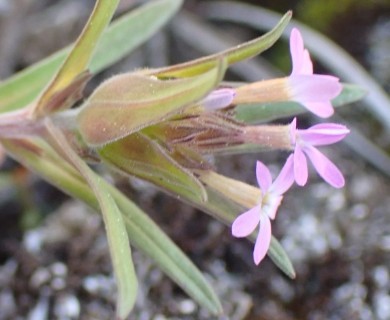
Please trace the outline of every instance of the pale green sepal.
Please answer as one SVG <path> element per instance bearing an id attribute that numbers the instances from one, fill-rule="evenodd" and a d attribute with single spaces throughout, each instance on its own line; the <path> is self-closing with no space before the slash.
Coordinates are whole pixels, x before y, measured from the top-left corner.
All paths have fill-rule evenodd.
<path id="1" fill-rule="evenodd" d="M 217 60 L 213 68 L 202 74 L 191 78 L 167 80 L 162 81 L 154 77 L 135 73 L 124 74 L 111 78 L 98 87 L 83 106 L 77 117 L 78 128 L 84 140 L 89 146 L 98 147 L 120 139 L 155 123 L 165 120 L 197 102 L 218 85 L 222 78 L 226 69 L 226 62 L 222 60 Z"/>
<path id="2" fill-rule="evenodd" d="M 176 195 L 189 196 L 193 196 L 199 201 L 203 202 L 207 200 L 207 194 L 199 180 L 188 170 L 184 168 L 176 161 L 156 142 L 141 133 L 134 133 L 134 134 L 109 144 L 97 150 L 101 159 L 112 168 L 123 173 L 148 181 L 164 189 L 169 193 Z"/>
<path id="3" fill-rule="evenodd" d="M 152 74 L 162 78 L 167 77 L 191 77 L 205 72 L 215 66 L 215 61 L 225 57 L 229 65 L 251 58 L 261 53 L 269 48 L 278 40 L 291 18 L 292 14 L 291 12 L 287 12 L 273 29 L 261 37 L 239 45 L 221 52 L 195 60 L 172 66 L 159 69 L 146 70 L 145 73 Z"/>

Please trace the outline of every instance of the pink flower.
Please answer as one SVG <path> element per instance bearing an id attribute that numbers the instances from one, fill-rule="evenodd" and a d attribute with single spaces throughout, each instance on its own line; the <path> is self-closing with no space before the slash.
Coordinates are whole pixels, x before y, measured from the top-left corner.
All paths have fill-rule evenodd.
<path id="1" fill-rule="evenodd" d="M 288 79 L 289 85 L 289 95 L 291 96 L 291 100 L 299 102 L 310 111 L 320 117 L 326 118 L 332 115 L 334 111 L 331 100 L 340 94 L 342 87 L 337 77 L 326 75 L 313 74 L 313 65 L 308 51 L 304 47 L 302 36 L 298 29 L 294 28 L 291 33 L 290 38 L 290 49 L 293 67 L 292 72 Z"/>
<path id="2" fill-rule="evenodd" d="M 256 176 L 262 195 L 259 200 L 259 204 L 238 216 L 232 224 L 232 235 L 239 238 L 249 236 L 259 224 L 259 231 L 253 252 L 253 256 L 255 264 L 258 265 L 266 255 L 271 241 L 271 224 L 270 219 L 274 220 L 278 208 L 281 202 L 283 197 L 282 195 L 290 188 L 294 181 L 293 170 L 293 157 L 291 155 L 286 162 L 279 175 L 272 184 L 272 178 L 269 170 L 262 162 L 258 161 L 256 167 Z"/>
<path id="3" fill-rule="evenodd" d="M 343 139 L 350 132 L 348 128 L 343 125 L 331 123 L 318 124 L 304 130 L 300 130 L 296 128 L 296 119 L 295 117 L 291 124 L 291 138 L 294 149 L 293 162 L 293 170 L 296 183 L 301 186 L 305 185 L 308 179 L 308 170 L 306 156 L 307 156 L 320 176 L 328 183 L 335 188 L 340 188 L 344 186 L 345 182 L 343 175 L 340 171 L 328 158 L 315 148 L 315 146 L 329 145 L 337 142 Z"/>

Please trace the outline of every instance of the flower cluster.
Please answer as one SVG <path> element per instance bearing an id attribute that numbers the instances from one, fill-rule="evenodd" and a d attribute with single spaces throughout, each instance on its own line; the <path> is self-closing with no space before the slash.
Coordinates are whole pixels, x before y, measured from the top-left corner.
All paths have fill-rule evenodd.
<path id="1" fill-rule="evenodd" d="M 304 186 L 308 179 L 308 170 L 307 157 L 320 176 L 333 187 L 340 188 L 345 184 L 344 177 L 338 168 L 324 155 L 316 147 L 335 143 L 343 139 L 350 131 L 343 125 L 332 123 L 324 123 L 315 125 L 307 129 L 297 129 L 297 121 L 295 117 L 289 126 L 290 134 L 290 148 L 293 152 L 288 158 L 279 175 L 272 184 L 271 173 L 262 162 L 258 161 L 256 167 L 256 175 L 258 184 L 261 190 L 261 196 L 256 206 L 238 216 L 232 224 L 232 234 L 236 237 L 247 237 L 259 226 L 259 230 L 253 254 L 255 264 L 259 264 L 266 254 L 271 242 L 271 221 L 275 218 L 277 210 L 282 200 L 284 193 L 293 185 L 294 181 L 300 186 Z M 272 85 L 268 87 L 279 91 L 274 100 L 281 99 L 299 102 L 307 109 L 316 115 L 325 118 L 331 116 L 334 112 L 331 101 L 343 90 L 338 78 L 327 75 L 313 74 L 313 66 L 309 53 L 304 47 L 302 36 L 297 29 L 293 29 L 290 38 L 290 48 L 293 65 L 291 75 L 286 78 L 272 80 Z M 237 89 L 237 94 L 233 99 L 237 102 L 247 102 L 248 96 L 256 94 L 258 99 L 261 94 L 253 92 L 257 85 L 252 85 L 241 90 Z M 263 81 L 262 86 L 267 86 L 267 81 Z M 223 92 L 230 97 L 231 93 Z"/>

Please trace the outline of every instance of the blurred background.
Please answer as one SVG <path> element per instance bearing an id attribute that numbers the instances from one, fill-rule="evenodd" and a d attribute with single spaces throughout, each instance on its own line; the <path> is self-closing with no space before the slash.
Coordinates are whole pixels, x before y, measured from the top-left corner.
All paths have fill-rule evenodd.
<path id="1" fill-rule="evenodd" d="M 170 24 L 148 42 L 111 68 L 93 78 L 86 91 L 87 95 L 104 79 L 114 74 L 145 66 L 156 67 L 184 61 L 224 49 L 261 35 L 275 25 L 280 15 L 292 9 L 295 21 L 301 23 L 305 42 L 312 54 L 316 73 L 329 73 L 340 77 L 343 82 L 356 83 L 367 89 L 369 95 L 361 102 L 342 107 L 331 121 L 346 123 L 354 132 L 347 141 L 324 150 L 345 174 L 347 185 L 341 190 L 336 190 L 327 185 L 312 172 L 309 185 L 303 190 L 297 186 L 287 194 L 273 226 L 274 232 L 291 258 L 297 273 L 296 279 L 292 280 L 283 275 L 268 258 L 257 267 L 252 263 L 252 243 L 232 238 L 228 228 L 201 212 L 173 199 L 142 181 L 117 177 L 112 179 L 163 228 L 207 276 L 223 302 L 225 313 L 220 319 L 246 320 L 343 319 L 390 319 L 390 157 L 390 100 L 390 4 L 389 0 L 270 1 L 185 1 L 182 10 Z M 84 205 L 69 198 L 8 158 L 1 167 L 0 180 L 0 319 L 113 319 L 115 284 L 112 276 L 106 240 L 100 217 Z M 0 79 L 5 78 L 51 54 L 75 40 L 94 5 L 93 0 L 0 0 Z M 211 319 L 206 311 L 201 309 L 165 276 L 148 258 L 135 250 L 134 257 L 140 284 L 138 300 L 130 319 Z M 286 37 L 261 56 L 236 66 L 227 75 L 227 80 L 252 81 L 276 77 L 290 72 L 291 64 Z M 277 152 L 235 156 L 225 156 L 212 159 L 221 173 L 255 185 L 254 169 L 256 159 L 265 162 L 276 172 L 287 155 Z M 122 0 L 117 16 L 137 5 L 137 1 Z M 318 120 L 309 115 L 300 117 L 300 126 L 305 127 Z"/>

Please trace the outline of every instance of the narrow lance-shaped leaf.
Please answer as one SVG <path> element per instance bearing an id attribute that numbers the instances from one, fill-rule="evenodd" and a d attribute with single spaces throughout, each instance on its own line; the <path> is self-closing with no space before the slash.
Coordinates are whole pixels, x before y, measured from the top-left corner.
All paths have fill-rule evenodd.
<path id="1" fill-rule="evenodd" d="M 118 61 L 147 40 L 164 26 L 180 8 L 182 4 L 183 0 L 154 0 L 146 3 L 120 18 L 114 21 L 103 34 L 98 44 L 90 64 L 90 70 L 94 73 L 101 71 Z"/>
<path id="2" fill-rule="evenodd" d="M 163 81 L 156 78 L 135 73 L 116 76 L 110 79 L 97 88 L 82 108 L 77 119 L 79 129 L 86 143 L 92 146 L 100 146 L 112 142 L 169 117 L 202 98 L 220 82 L 225 71 L 226 64 L 220 60 L 216 66 L 203 74 L 191 78 L 168 80 Z"/>
<path id="3" fill-rule="evenodd" d="M 157 263 L 167 275 L 171 277 L 184 291 L 202 306 L 209 310 L 212 315 L 220 315 L 222 312 L 221 304 L 213 289 L 196 267 L 165 234 L 160 231 L 159 227 L 150 220 L 147 220 L 145 215 L 139 216 L 135 219 L 133 210 L 134 204 L 130 204 L 123 195 L 118 194 L 117 200 L 118 205 L 125 214 L 130 213 L 124 216 L 129 233 L 129 236 L 132 242 L 154 258 Z"/>
<path id="4" fill-rule="evenodd" d="M 77 40 L 72 50 L 56 75 L 47 88 L 43 92 L 38 101 L 37 104 L 32 107 L 33 116 L 40 117 L 57 110 L 65 108 L 61 105 L 54 106 L 48 102 L 50 102 L 52 97 L 68 87 L 80 73 L 84 72 L 87 68 L 97 43 L 103 31 L 110 21 L 114 13 L 119 2 L 119 0 L 104 1 L 105 0 L 97 0 L 95 7 L 81 34 Z"/>
<path id="5" fill-rule="evenodd" d="M 202 274 L 188 258 L 142 210 L 111 185 L 102 180 L 102 182 L 113 196 L 122 213 L 131 243 L 156 261 L 157 265 L 200 305 L 206 308 L 214 315 L 221 314 L 221 305 L 213 289 L 207 282 Z M 51 183 L 70 195 L 83 201 L 98 210 L 99 205 L 91 189 L 77 171 L 72 167 L 61 157 L 41 141 L 34 140 L 22 141 L 3 140 L 1 142 L 12 157 Z"/>
<path id="6" fill-rule="evenodd" d="M 135 48 L 148 39 L 166 23 L 174 14 L 182 4 L 182 0 L 157 0 L 145 4 L 116 20 L 104 31 L 102 36 L 98 43 L 89 68 L 91 73 L 97 73 L 111 65 L 125 56 Z M 16 74 L 0 84 L 0 112 L 12 111 L 25 106 L 33 101 L 48 83 L 65 59 L 71 48 L 68 47 Z"/>
<path id="7" fill-rule="evenodd" d="M 170 193 L 174 193 L 178 195 L 195 197 L 200 202 L 206 201 L 207 196 L 202 184 L 199 181 L 191 172 L 185 169 L 172 158 L 168 154 L 165 150 L 154 141 L 141 133 L 134 133 L 134 134 L 107 145 L 98 150 L 100 156 L 102 160 L 115 169 L 150 182 L 164 189 Z"/>
<path id="8" fill-rule="evenodd" d="M 127 317 L 134 305 L 138 286 L 131 255 L 131 251 L 127 234 L 121 212 L 107 187 L 101 177 L 97 176 L 88 166 L 73 150 L 60 130 L 54 126 L 50 120 L 46 118 L 45 124 L 50 136 L 69 161 L 85 179 L 95 195 L 99 203 L 106 229 L 107 236 L 112 263 L 118 289 L 117 306 L 117 315 L 121 320 Z"/>
<path id="9" fill-rule="evenodd" d="M 216 61 L 224 57 L 226 58 L 229 65 L 239 62 L 257 55 L 271 47 L 276 42 L 291 19 L 292 14 L 290 11 L 285 14 L 277 25 L 270 31 L 261 37 L 237 46 L 233 48 L 212 55 L 188 62 L 172 66 L 159 69 L 146 70 L 145 73 L 152 74 L 162 78 L 165 77 L 187 77 L 201 74 L 215 66 Z"/>

